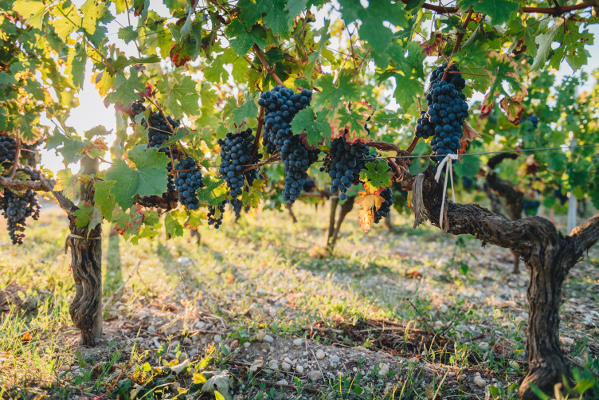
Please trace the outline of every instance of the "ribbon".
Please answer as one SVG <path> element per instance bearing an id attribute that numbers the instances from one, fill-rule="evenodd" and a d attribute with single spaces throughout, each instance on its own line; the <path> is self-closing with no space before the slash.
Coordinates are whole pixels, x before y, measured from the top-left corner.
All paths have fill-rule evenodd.
<path id="1" fill-rule="evenodd" d="M 456 202 L 454 188 L 452 168 L 453 163 L 452 160 L 458 160 L 458 154 L 448 154 L 440 163 L 437 167 L 437 171 L 435 175 L 435 180 L 438 182 L 444 167 L 446 167 L 446 172 L 444 185 L 443 192 L 442 203 L 439 220 L 441 229 L 443 229 L 443 221 L 445 205 L 445 200 L 448 181 L 448 176 L 450 176 L 451 181 L 453 202 Z"/>

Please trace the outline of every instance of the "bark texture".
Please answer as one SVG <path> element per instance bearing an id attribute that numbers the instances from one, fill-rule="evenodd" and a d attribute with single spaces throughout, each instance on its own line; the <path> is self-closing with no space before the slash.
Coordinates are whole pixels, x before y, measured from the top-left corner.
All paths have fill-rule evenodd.
<path id="1" fill-rule="evenodd" d="M 97 338 L 101 338 L 102 330 L 102 270 L 101 261 L 102 257 L 101 242 L 101 223 L 88 233 L 88 226 L 76 227 L 76 217 L 69 212 L 69 227 L 71 234 L 67 240 L 67 244 L 70 250 L 71 258 L 71 268 L 75 284 L 76 294 L 69 308 L 69 312 L 74 325 L 81 331 L 81 344 L 85 346 L 94 346 Z M 81 202 L 93 204 L 94 194 L 94 184 L 93 179 L 90 183 L 81 184 Z M 92 175 L 98 172 L 98 159 L 93 160 L 86 157 L 82 160 L 84 173 Z"/>
<path id="2" fill-rule="evenodd" d="M 329 244 L 329 248 L 333 249 L 339 236 L 340 229 L 343 222 L 348 213 L 352 211 L 355 201 L 356 196 L 351 196 L 346 199 L 346 201 L 341 205 L 339 214 L 331 241 Z"/>
<path id="3" fill-rule="evenodd" d="M 519 395 L 522 400 L 538 400 L 529 388 L 531 382 L 548 394 L 553 394 L 554 385 L 562 381 L 562 377 L 569 375 L 568 365 L 561 351 L 559 340 L 559 314 L 563 283 L 570 269 L 575 265 L 588 249 L 599 240 L 599 214 L 577 228 L 568 236 L 563 236 L 549 220 L 539 217 L 528 217 L 514 221 L 500 215 L 495 214 L 475 204 L 458 204 L 446 201 L 447 213 L 447 224 L 444 228 L 453 235 L 472 234 L 483 242 L 510 249 L 522 257 L 531 277 L 527 293 L 529 305 L 529 315 L 526 350 L 530 369 L 520 384 Z M 422 193 L 423 201 L 429 220 L 440 229 L 439 218 L 443 192 L 442 183 L 434 181 L 434 168 L 430 167 L 424 172 L 425 176 Z"/>

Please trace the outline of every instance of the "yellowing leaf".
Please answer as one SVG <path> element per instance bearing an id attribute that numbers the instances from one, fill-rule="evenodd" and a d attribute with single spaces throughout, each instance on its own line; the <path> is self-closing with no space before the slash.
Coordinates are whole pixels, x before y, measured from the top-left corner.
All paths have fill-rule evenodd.
<path id="1" fill-rule="evenodd" d="M 207 379 L 206 378 L 202 373 L 194 373 L 192 379 L 193 383 L 196 384 L 201 384 L 205 383 Z"/>
<path id="2" fill-rule="evenodd" d="M 359 225 L 366 233 L 369 230 L 374 220 L 374 212 L 380 208 L 385 201 L 378 193 L 371 190 L 370 187 L 366 187 L 366 190 L 358 193 L 359 197 L 360 198 L 355 201 L 363 207 L 358 213 L 359 219 Z"/>
<path id="3" fill-rule="evenodd" d="M 226 400 L 225 397 L 216 390 L 215 389 L 214 395 L 215 393 L 215 399 L 218 400 Z"/>
<path id="4" fill-rule="evenodd" d="M 371 210 L 366 210 L 362 209 L 358 211 L 359 222 L 359 226 L 366 232 L 368 232 L 374 220 L 374 212 Z"/>

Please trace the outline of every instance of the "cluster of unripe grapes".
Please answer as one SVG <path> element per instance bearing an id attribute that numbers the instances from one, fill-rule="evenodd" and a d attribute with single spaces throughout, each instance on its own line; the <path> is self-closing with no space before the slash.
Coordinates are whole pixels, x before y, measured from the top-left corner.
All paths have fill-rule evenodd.
<path id="1" fill-rule="evenodd" d="M 265 120 L 263 142 L 269 153 L 274 154 L 277 150 L 284 164 L 285 184 L 283 191 L 284 200 L 290 204 L 294 203 L 301 193 L 303 186 L 308 178 L 307 171 L 311 164 L 318 160 L 319 149 L 308 149 L 299 136 L 293 134 L 290 124 L 296 114 L 310 104 L 312 95 L 311 91 L 305 89 L 298 93 L 294 93 L 292 89 L 287 89 L 281 86 L 275 86 L 274 88 L 261 94 L 258 104 L 265 109 Z"/>
<path id="2" fill-rule="evenodd" d="M 360 172 L 364 168 L 367 163 L 375 159 L 376 155 L 369 155 L 370 151 L 368 147 L 364 143 L 356 142 L 351 144 L 347 142 L 345 136 L 340 136 L 332 141 L 330 147 L 330 151 L 325 158 L 324 165 L 320 171 L 326 170 L 332 180 L 332 184 L 330 189 L 332 193 L 340 192 L 339 197 L 343 201 L 347 198 L 346 191 L 353 185 L 358 185 Z"/>
<path id="3" fill-rule="evenodd" d="M 431 76 L 429 91 L 426 97 L 429 109 L 421 112 L 421 118 L 417 119 L 416 132 L 417 137 L 426 139 L 432 136 L 431 144 L 433 152 L 432 160 L 439 161 L 449 154 L 456 154 L 460 146 L 460 140 L 462 136 L 464 119 L 468 116 L 468 105 L 465 100 L 465 95 L 461 92 L 465 86 L 465 82 L 456 66 L 452 65 L 449 69 L 447 81 L 441 80 L 448 66 L 441 66 L 434 70 Z"/>
<path id="4" fill-rule="evenodd" d="M 256 153 L 252 158 L 252 154 L 255 137 L 252 133 L 251 128 L 239 133 L 233 133 L 229 132 L 224 139 L 219 139 L 218 143 L 221 147 L 221 161 L 219 173 L 225 181 L 230 189 L 231 198 L 235 198 L 241 194 L 246 180 L 250 186 L 257 177 L 258 170 L 254 169 L 243 172 L 245 166 L 249 164 L 256 164 L 262 157 L 262 153 Z"/>

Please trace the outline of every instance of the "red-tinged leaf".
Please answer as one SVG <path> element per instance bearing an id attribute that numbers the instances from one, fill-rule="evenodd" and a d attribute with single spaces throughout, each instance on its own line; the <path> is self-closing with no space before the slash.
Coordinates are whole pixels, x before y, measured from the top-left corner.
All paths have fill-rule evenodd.
<path id="1" fill-rule="evenodd" d="M 461 142 L 471 142 L 476 138 L 481 137 L 481 135 L 466 121 L 464 122 L 463 130 L 463 134 L 461 138 Z"/>
<path id="2" fill-rule="evenodd" d="M 509 97 L 504 97 L 500 103 L 501 108 L 504 110 L 509 121 L 518 126 L 523 115 L 524 108 L 520 102 L 513 99 Z"/>
<path id="3" fill-rule="evenodd" d="M 155 93 L 154 91 L 154 87 L 151 83 L 147 82 L 146 85 L 146 89 L 139 93 L 139 94 L 141 97 L 146 98 L 154 97 Z"/>
<path id="4" fill-rule="evenodd" d="M 487 118 L 490 114 L 494 107 L 494 96 L 490 91 L 485 97 L 485 98 L 481 107 L 480 119 L 481 118 Z"/>

